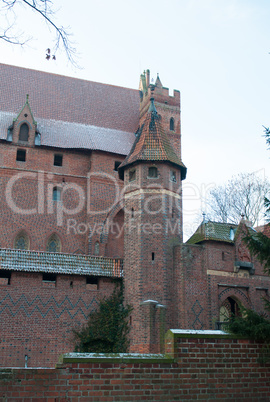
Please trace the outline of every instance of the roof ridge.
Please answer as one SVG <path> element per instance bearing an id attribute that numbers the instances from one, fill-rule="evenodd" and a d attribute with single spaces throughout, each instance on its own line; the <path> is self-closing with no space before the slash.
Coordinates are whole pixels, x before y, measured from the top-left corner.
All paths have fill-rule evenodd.
<path id="1" fill-rule="evenodd" d="M 131 90 L 139 93 L 139 89 L 132 88 L 126 87 L 119 85 L 110 84 L 102 83 L 97 81 L 93 81 L 88 79 L 75 77 L 63 74 L 57 73 L 47 72 L 49 71 L 38 70 L 26 67 L 17 66 L 9 64 L 1 63 L 0 62 L 0 66 L 5 66 L 9 68 L 13 68 L 18 69 L 30 71 L 37 73 L 47 74 L 51 76 L 63 77 L 69 79 L 77 80 L 80 81 L 89 82 L 100 85 L 104 86 L 109 87 L 119 88 L 127 90 Z"/>

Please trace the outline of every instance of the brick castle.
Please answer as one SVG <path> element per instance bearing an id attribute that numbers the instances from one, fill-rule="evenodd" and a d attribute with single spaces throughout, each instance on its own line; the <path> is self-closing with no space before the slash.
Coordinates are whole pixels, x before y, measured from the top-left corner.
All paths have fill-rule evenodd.
<path id="1" fill-rule="evenodd" d="M 61 353 L 73 351 L 72 330 L 86 322 L 88 314 L 98 305 L 99 299 L 111 294 L 117 281 L 125 281 L 125 300 L 134 307 L 130 317 L 131 329 L 131 352 L 163 352 L 165 331 L 172 328 L 217 329 L 233 313 L 238 313 L 240 304 L 263 312 L 263 297 L 268 297 L 270 278 L 264 273 L 263 268 L 249 253 L 242 240 L 243 236 L 253 230 L 243 218 L 238 225 L 203 221 L 192 237 L 184 244 L 182 236 L 182 182 L 187 175 L 181 155 L 180 92 L 175 90 L 171 97 L 158 76 L 155 84 L 151 84 L 149 70 L 141 75 L 139 90 L 118 87 L 1 64 L 0 130 L 1 210 L 0 253 L 0 366 L 12 366 L 53 367 Z"/>

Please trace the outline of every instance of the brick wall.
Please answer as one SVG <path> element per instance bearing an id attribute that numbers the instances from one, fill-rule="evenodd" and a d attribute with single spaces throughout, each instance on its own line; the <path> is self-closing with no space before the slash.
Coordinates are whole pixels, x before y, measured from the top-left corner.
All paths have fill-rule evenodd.
<path id="1" fill-rule="evenodd" d="M 25 354 L 28 359 L 28 365 L 32 367 L 54 367 L 60 354 L 64 352 L 72 352 L 74 348 L 73 335 L 72 329 L 77 329 L 86 322 L 89 313 L 97 307 L 100 298 L 111 295 L 115 285 L 110 278 L 99 278 L 98 285 L 87 284 L 85 276 L 73 275 L 56 275 L 56 282 L 43 280 L 43 273 L 11 272 L 10 284 L 1 282 L 0 287 L 0 367 L 25 367 Z"/>
<path id="2" fill-rule="evenodd" d="M 270 277 L 264 271 L 262 266 L 257 260 L 253 259 L 254 273 L 246 269 L 240 269 L 237 273 L 235 270 L 235 262 L 237 259 L 237 244 L 228 244 L 220 242 L 213 242 L 209 241 L 199 245 L 187 245 L 177 246 L 175 250 L 175 271 L 178 285 L 176 289 L 178 302 L 177 306 L 178 328 L 203 329 L 215 329 L 216 324 L 220 318 L 219 312 L 222 305 L 230 298 L 247 308 L 251 308 L 258 312 L 264 312 L 264 303 L 263 298 L 269 299 Z"/>
<path id="3" fill-rule="evenodd" d="M 213 335 L 204 333 L 198 334 L 179 333 L 175 331 L 167 333 L 166 350 L 170 355 L 153 355 L 141 357 L 134 355 L 111 356 L 101 355 L 82 355 L 76 354 L 64 355 L 61 363 L 54 369 L 0 369 L 0 393 L 2 401 L 59 402 L 85 401 L 90 402 L 137 401 L 163 401 L 167 402 L 189 400 L 212 401 L 221 400 L 226 401 L 265 402 L 270 400 L 270 363 L 262 365 L 258 363 L 262 350 L 262 345 L 242 339 L 237 339 L 217 333 Z"/>

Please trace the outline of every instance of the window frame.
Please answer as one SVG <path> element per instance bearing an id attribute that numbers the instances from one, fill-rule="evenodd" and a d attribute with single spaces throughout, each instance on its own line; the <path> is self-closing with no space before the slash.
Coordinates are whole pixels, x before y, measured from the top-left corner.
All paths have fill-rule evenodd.
<path id="1" fill-rule="evenodd" d="M 62 167 L 63 165 L 63 154 L 57 153 L 55 154 L 54 155 L 54 163 L 53 165 L 58 167 Z M 57 159 L 60 158 L 60 159 L 58 162 Z"/>
<path id="2" fill-rule="evenodd" d="M 26 162 L 26 151 L 25 149 L 17 148 L 16 157 L 16 162 Z M 19 155 L 19 154 L 21 154 L 20 158 Z M 23 155 L 24 157 L 21 156 Z"/>

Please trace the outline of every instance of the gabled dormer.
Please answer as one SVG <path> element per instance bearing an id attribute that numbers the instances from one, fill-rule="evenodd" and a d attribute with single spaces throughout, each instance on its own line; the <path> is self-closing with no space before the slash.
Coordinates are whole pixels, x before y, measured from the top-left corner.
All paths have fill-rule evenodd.
<path id="1" fill-rule="evenodd" d="M 25 146 L 29 146 L 40 145 L 40 135 L 37 130 L 37 124 L 33 116 L 29 103 L 29 95 L 26 96 L 26 101 L 24 105 L 18 115 L 13 121 L 13 124 L 8 128 L 7 137 L 7 141 L 12 142 L 19 145 Z"/>

